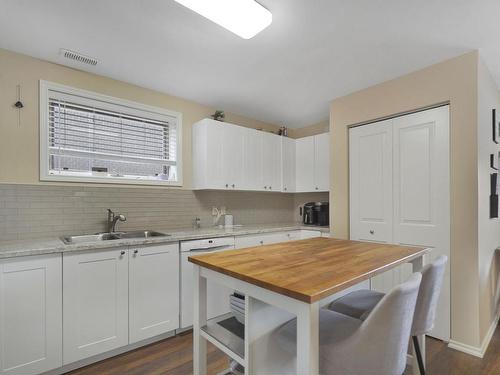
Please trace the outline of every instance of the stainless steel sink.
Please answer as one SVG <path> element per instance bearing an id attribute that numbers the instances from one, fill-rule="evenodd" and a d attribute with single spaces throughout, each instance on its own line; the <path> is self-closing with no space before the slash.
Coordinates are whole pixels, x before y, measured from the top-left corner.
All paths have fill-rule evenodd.
<path id="1" fill-rule="evenodd" d="M 117 236 L 118 234 L 119 238 L 122 238 L 126 239 L 143 238 L 159 237 L 164 236 L 169 236 L 171 235 L 161 233 L 159 232 L 148 230 L 143 230 L 141 231 L 120 232 L 116 233 Z"/>
<path id="2" fill-rule="evenodd" d="M 91 242 L 107 241 L 111 240 L 124 239 L 144 239 L 153 237 L 168 236 L 170 235 L 150 230 L 142 230 L 140 231 L 121 232 L 107 233 L 102 233 L 90 235 L 77 235 L 65 236 L 61 237 L 62 241 L 66 244 L 75 244 Z"/>

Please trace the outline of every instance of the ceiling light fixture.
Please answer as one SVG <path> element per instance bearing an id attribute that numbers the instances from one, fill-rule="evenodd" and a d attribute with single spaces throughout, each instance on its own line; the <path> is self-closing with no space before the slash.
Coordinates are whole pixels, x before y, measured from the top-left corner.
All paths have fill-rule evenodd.
<path id="1" fill-rule="evenodd" d="M 272 13 L 254 0 L 175 0 L 175 1 L 214 22 L 239 36 L 245 39 L 249 39 L 253 37 L 272 23 Z"/>

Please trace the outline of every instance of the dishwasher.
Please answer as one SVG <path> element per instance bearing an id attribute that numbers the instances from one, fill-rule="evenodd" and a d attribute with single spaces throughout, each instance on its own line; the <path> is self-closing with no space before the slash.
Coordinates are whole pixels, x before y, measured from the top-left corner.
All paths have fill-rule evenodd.
<path id="1" fill-rule="evenodd" d="M 193 324 L 193 264 L 187 260 L 189 256 L 207 253 L 234 249 L 235 245 L 234 237 L 224 237 L 222 238 L 215 238 L 185 241 L 181 241 L 180 245 L 181 255 L 180 259 L 181 265 L 181 272 L 180 315 L 180 325 L 181 329 L 190 328 Z M 207 284 L 207 318 L 210 319 L 230 312 L 230 296 L 234 291 L 224 286 L 208 281 Z"/>

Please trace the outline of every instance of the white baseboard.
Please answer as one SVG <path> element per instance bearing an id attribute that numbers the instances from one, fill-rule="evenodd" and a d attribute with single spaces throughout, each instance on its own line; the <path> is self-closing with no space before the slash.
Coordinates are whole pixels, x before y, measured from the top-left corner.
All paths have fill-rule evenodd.
<path id="1" fill-rule="evenodd" d="M 496 329 L 500 316 L 500 311 L 498 311 L 485 337 L 484 338 L 480 347 L 473 346 L 461 343 L 461 342 L 450 340 L 448 347 L 480 358 L 483 358 L 486 351 L 490 343 L 492 337 Z"/>

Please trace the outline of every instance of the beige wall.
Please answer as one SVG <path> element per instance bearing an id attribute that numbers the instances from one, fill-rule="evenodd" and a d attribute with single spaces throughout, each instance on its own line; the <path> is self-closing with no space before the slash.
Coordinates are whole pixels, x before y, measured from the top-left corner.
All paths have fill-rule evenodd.
<path id="1" fill-rule="evenodd" d="M 179 98 L 101 76 L 92 74 L 0 49 L 0 183 L 16 183 L 39 184 L 39 122 L 38 118 L 39 80 L 46 80 L 125 99 L 177 111 L 183 113 L 183 162 L 184 188 L 189 188 L 191 184 L 191 124 L 214 113 L 215 109 Z M 226 121 L 250 127 L 275 131 L 279 128 L 273 125 L 228 113 L 226 113 Z M 18 126 L 18 111 L 13 106 L 17 99 L 16 85 L 21 85 L 22 100 L 25 106 L 21 112 L 21 124 Z"/>
<path id="2" fill-rule="evenodd" d="M 489 219 L 490 174 L 494 171 L 490 168 L 490 154 L 498 154 L 500 148 L 492 140 L 492 129 L 491 112 L 493 108 L 497 109 L 497 121 L 500 121 L 500 94 L 495 82 L 483 60 L 479 58 L 478 71 L 478 199 L 478 240 L 479 264 L 480 337 L 486 336 L 497 313 L 498 309 L 499 278 L 500 266 L 499 261 L 500 257 L 496 257 L 496 249 L 500 244 L 500 219 Z"/>
<path id="3" fill-rule="evenodd" d="M 329 120 L 324 120 L 324 121 L 314 124 L 302 128 L 294 129 L 289 129 L 289 136 L 292 138 L 301 138 L 305 137 L 319 134 L 324 133 L 329 131 Z"/>
<path id="4" fill-rule="evenodd" d="M 348 222 L 348 126 L 444 102 L 450 102 L 451 182 L 451 263 L 452 303 L 451 330 L 452 339 L 462 343 L 478 347 L 480 342 L 478 288 L 478 241 L 477 132 L 477 52 L 473 52 L 335 100 L 331 103 L 330 122 L 332 151 L 331 160 L 331 192 L 330 201 L 335 202 L 331 207 L 331 214 L 334 236 L 347 238 L 349 233 Z"/>

